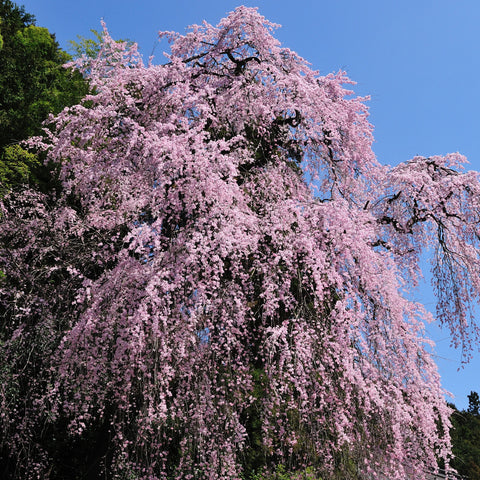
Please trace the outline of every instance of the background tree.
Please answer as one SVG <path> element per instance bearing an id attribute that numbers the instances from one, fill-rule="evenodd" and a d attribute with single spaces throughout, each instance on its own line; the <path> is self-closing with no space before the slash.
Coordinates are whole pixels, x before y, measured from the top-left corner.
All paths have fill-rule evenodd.
<path id="1" fill-rule="evenodd" d="M 469 404 L 467 412 L 473 415 L 478 416 L 480 415 L 480 399 L 478 393 L 474 391 L 472 391 L 468 396 Z"/>
<path id="2" fill-rule="evenodd" d="M 78 59 L 83 57 L 84 60 L 97 58 L 102 48 L 105 31 L 101 31 L 94 29 L 90 29 L 91 37 L 89 38 L 81 35 L 77 35 L 77 40 L 70 40 L 70 51 L 73 57 L 74 58 Z M 133 46 L 134 42 L 127 39 L 118 39 L 117 42 L 120 43 L 126 42 L 126 46 L 129 48 Z"/>
<path id="3" fill-rule="evenodd" d="M 77 61 L 95 88 L 82 104 L 61 112 L 51 124 L 52 136 L 36 144 L 58 168 L 63 187 L 55 199 L 31 190 L 11 194 L 1 202 L 0 268 L 5 272 L 1 287 L 0 388 L 2 444 L 6 475 L 16 478 L 44 477 L 57 478 L 241 479 L 262 473 L 265 478 L 283 470 L 328 478 L 423 478 L 441 457 L 448 469 L 450 414 L 422 325 L 431 318 L 422 306 L 409 300 L 408 289 L 417 283 L 421 253 L 434 247 L 433 272 L 439 300 L 439 319 L 451 328 L 454 341 L 466 350 L 478 337 L 478 329 L 467 312 L 480 291 L 479 233 L 480 217 L 480 181 L 476 172 L 462 172 L 462 156 L 417 157 L 394 168 L 379 165 L 371 149 L 372 135 L 365 104 L 344 87 L 352 82 L 342 73 L 320 77 L 297 54 L 279 45 L 272 35 L 275 26 L 252 9 L 240 7 L 217 25 L 193 26 L 185 35 L 165 34 L 173 42 L 167 64 L 144 67 L 135 47 L 113 41 L 106 32 L 97 60 Z"/>
<path id="4" fill-rule="evenodd" d="M 92 59 L 97 57 L 102 47 L 104 34 L 103 31 L 99 31 L 95 29 L 90 29 L 92 36 L 89 38 L 79 35 L 77 35 L 77 40 L 70 40 L 70 51 L 74 58 L 80 58 L 84 56 Z"/>
<path id="5" fill-rule="evenodd" d="M 0 31 L 3 41 L 3 47 L 0 51 L 0 180 L 3 190 L 7 190 L 13 185 L 28 182 L 48 182 L 46 173 L 37 157 L 27 152 L 19 146 L 19 142 L 33 135 L 41 134 L 42 123 L 50 113 L 57 114 L 66 106 L 78 103 L 87 92 L 87 85 L 80 73 L 65 69 L 63 65 L 71 58 L 60 49 L 54 37 L 47 29 L 35 26 L 35 19 L 33 15 L 26 13 L 25 9 L 8 0 L 0 0 Z"/>
<path id="6" fill-rule="evenodd" d="M 459 411 L 453 406 L 454 410 L 451 417 L 452 423 L 452 430 L 451 432 L 454 458 L 452 464 L 459 474 L 463 475 L 470 480 L 480 480 L 480 419 L 476 402 L 478 401 L 478 394 L 472 391 L 469 397 L 469 406 L 467 410 Z"/>

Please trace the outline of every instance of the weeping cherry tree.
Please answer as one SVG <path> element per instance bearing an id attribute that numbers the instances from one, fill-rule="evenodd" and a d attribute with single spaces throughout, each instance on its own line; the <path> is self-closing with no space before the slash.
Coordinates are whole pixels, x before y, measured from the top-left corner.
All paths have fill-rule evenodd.
<path id="1" fill-rule="evenodd" d="M 470 310 L 480 294 L 480 175 L 462 170 L 465 159 L 458 154 L 413 159 L 394 167 L 380 165 L 372 151 L 372 131 L 364 98 L 355 97 L 343 72 L 320 77 L 298 54 L 281 46 L 273 36 L 275 26 L 251 8 L 239 7 L 216 25 L 193 25 L 186 34 L 160 33 L 172 43 L 164 65 L 143 64 L 135 46 L 113 41 L 105 30 L 98 58 L 78 60 L 76 65 L 88 77 L 93 93 L 50 120 L 44 137 L 30 141 L 56 169 L 62 188 L 48 195 L 31 190 L 17 191 L 2 199 L 0 237 L 0 439 L 4 470 L 13 478 L 67 478 L 244 479 L 261 472 L 267 479 L 278 466 L 313 478 L 422 478 L 441 461 L 448 468 L 451 453 L 449 412 L 423 324 L 433 318 L 410 294 L 421 277 L 420 258 L 429 251 L 438 303 L 437 317 L 467 357 L 479 333 Z"/>

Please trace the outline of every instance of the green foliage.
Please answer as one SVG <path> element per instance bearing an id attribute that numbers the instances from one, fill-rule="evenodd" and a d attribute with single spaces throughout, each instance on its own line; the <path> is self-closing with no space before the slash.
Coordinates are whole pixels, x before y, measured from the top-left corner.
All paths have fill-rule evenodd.
<path id="1" fill-rule="evenodd" d="M 31 173 L 40 167 L 40 163 L 36 155 L 15 144 L 7 146 L 0 153 L 0 195 L 11 189 L 14 185 L 31 183 L 30 180 Z"/>
<path id="2" fill-rule="evenodd" d="M 480 400 L 479 395 L 477 392 L 471 391 L 471 392 L 468 396 L 469 403 L 468 412 L 469 413 L 473 415 L 478 416 L 480 415 Z"/>
<path id="3" fill-rule="evenodd" d="M 103 33 L 95 29 L 90 29 L 90 31 L 93 35 L 93 38 L 88 38 L 77 34 L 77 40 L 69 40 L 70 46 L 69 50 L 74 58 L 79 58 L 85 56 L 88 58 L 92 58 L 96 57 L 100 50 L 103 39 Z"/>
<path id="4" fill-rule="evenodd" d="M 0 13 L 1 17 L 0 30 L 3 46 L 0 52 L 0 177 L 9 187 L 26 181 L 37 183 L 36 174 L 30 167 L 37 167 L 39 162 L 28 156 L 22 149 L 12 147 L 31 136 L 41 134 L 42 130 L 42 123 L 50 113 L 57 114 L 66 106 L 78 103 L 88 90 L 88 85 L 80 74 L 62 67 L 71 57 L 60 48 L 53 35 L 45 28 L 34 26 L 34 17 L 9 0 L 0 0 Z"/>
<path id="5" fill-rule="evenodd" d="M 70 46 L 69 50 L 74 58 L 80 58 L 82 57 L 93 58 L 97 57 L 101 49 L 104 37 L 104 32 L 99 31 L 95 29 L 89 29 L 93 36 L 93 38 L 88 38 L 81 35 L 77 35 L 77 40 L 69 40 Z M 115 42 L 126 42 L 128 47 L 135 43 L 127 39 L 120 39 Z"/>
<path id="6" fill-rule="evenodd" d="M 49 113 L 58 113 L 67 105 L 76 104 L 87 91 L 86 85 L 80 74 L 66 70 L 63 66 L 69 59 L 66 53 L 60 50 L 54 38 L 47 29 L 31 25 L 17 32 L 11 37 L 4 37 L 4 47 L 0 53 L 0 96 L 2 103 L 0 114 L 0 146 L 4 146 L 40 133 L 42 123 Z"/>
<path id="7" fill-rule="evenodd" d="M 35 17 L 31 14 L 25 12 L 25 8 L 22 6 L 20 7 L 10 0 L 0 0 L 0 12 L 2 35 L 9 37 L 19 30 L 35 23 Z"/>
<path id="8" fill-rule="evenodd" d="M 455 409 L 451 417 L 453 427 L 451 431 L 454 459 L 452 464 L 459 474 L 464 476 L 471 480 L 480 480 L 480 415 L 471 410 L 473 400 L 477 397 L 471 395 L 477 392 L 472 392 L 469 396 L 470 403 L 468 411 L 459 411 Z"/>
<path id="9" fill-rule="evenodd" d="M 274 474 L 265 474 L 261 473 L 252 475 L 249 480 L 322 480 L 322 478 L 317 476 L 312 468 L 308 467 L 302 471 L 290 472 L 286 469 L 284 465 L 278 465 Z"/>

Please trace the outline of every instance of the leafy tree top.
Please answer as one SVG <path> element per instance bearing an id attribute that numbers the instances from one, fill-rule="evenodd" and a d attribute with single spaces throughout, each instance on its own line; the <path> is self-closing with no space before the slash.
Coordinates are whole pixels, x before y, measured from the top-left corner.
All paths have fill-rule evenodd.
<path id="1" fill-rule="evenodd" d="M 19 6 L 10 0 L 0 0 L 0 17 L 2 20 L 0 29 L 1 28 L 2 35 L 9 36 L 13 35 L 17 31 L 35 24 L 35 16 L 29 13 L 25 12 L 25 8 L 23 6 Z"/>
<path id="2" fill-rule="evenodd" d="M 478 393 L 474 391 L 472 391 L 468 396 L 469 404 L 467 412 L 473 415 L 480 416 L 480 399 Z"/>
<path id="3" fill-rule="evenodd" d="M 81 35 L 77 35 L 77 40 L 69 40 L 70 48 L 69 50 L 74 58 L 92 59 L 97 58 L 102 46 L 104 40 L 105 30 L 101 31 L 94 29 L 90 29 L 91 37 L 89 38 Z M 115 41 L 119 43 L 125 42 L 129 48 L 135 43 L 129 40 L 119 39 Z"/>

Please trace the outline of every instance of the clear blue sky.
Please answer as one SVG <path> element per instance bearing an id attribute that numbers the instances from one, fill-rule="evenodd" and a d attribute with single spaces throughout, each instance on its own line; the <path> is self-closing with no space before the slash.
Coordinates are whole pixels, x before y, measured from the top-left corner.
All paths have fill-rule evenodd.
<path id="1" fill-rule="evenodd" d="M 400 1 L 370 0 L 259 0 L 255 1 L 207 0 L 84 0 L 80 1 L 52 0 L 15 0 L 36 16 L 38 25 L 46 27 L 55 34 L 61 46 L 67 50 L 69 40 L 79 35 L 88 36 L 90 28 L 100 29 L 100 19 L 104 18 L 113 38 L 126 38 L 136 41 L 146 59 L 155 49 L 155 56 L 161 57 L 162 49 L 156 38 L 158 30 L 172 30 L 184 33 L 186 26 L 206 20 L 215 24 L 238 5 L 257 6 L 260 12 L 270 20 L 283 25 L 276 35 L 283 44 L 296 51 L 323 74 L 342 69 L 357 83 L 356 92 L 361 95 L 370 95 L 371 122 L 375 125 L 375 152 L 382 163 L 395 164 L 417 155 L 425 156 L 459 151 L 468 157 L 471 169 L 480 170 L 480 51 L 480 2 L 476 0 L 404 0 Z M 467 406 L 467 394 L 472 390 L 480 391 L 480 354 L 459 373 L 460 353 L 450 349 L 447 334 L 429 325 L 428 330 L 437 342 L 438 363 L 444 386 L 455 395 L 455 403 L 460 409 Z M 433 310 L 434 301 L 426 286 L 417 295 Z"/>

